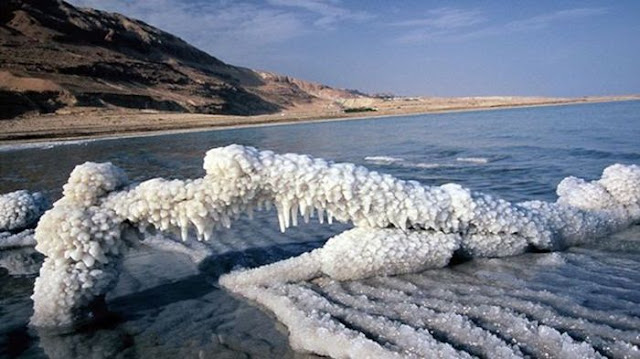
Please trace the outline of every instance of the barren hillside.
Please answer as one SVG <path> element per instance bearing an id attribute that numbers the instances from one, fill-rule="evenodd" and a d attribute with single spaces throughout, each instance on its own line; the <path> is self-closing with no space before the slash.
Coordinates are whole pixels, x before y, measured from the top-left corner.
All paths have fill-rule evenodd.
<path id="1" fill-rule="evenodd" d="M 274 113 L 284 109 L 302 106 L 329 106 L 337 98 L 357 98 L 361 95 L 283 76 L 229 65 L 174 36 L 140 21 L 117 14 L 90 9 L 78 8 L 59 0 L 3 0 L 0 4 L 0 118 L 10 118 L 27 113 L 49 113 L 65 107 L 116 107 L 213 114 L 252 115 Z"/>

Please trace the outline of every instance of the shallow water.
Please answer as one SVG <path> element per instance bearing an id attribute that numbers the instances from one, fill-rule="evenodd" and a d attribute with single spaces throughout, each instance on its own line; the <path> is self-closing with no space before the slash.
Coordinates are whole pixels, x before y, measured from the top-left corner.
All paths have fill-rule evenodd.
<path id="1" fill-rule="evenodd" d="M 44 190 L 53 200 L 60 196 L 62 185 L 75 165 L 89 160 L 96 162 L 110 161 L 126 170 L 130 178 L 137 181 L 153 177 L 182 178 L 203 176 L 202 161 L 206 149 L 237 143 L 275 151 L 304 153 L 323 158 L 360 164 L 376 170 L 431 185 L 453 182 L 512 201 L 537 199 L 555 201 L 555 187 L 561 179 L 571 175 L 588 179 L 598 178 L 603 168 L 613 163 L 640 164 L 640 101 L 627 102 L 456 113 L 291 125 L 83 142 L 66 145 L 45 144 L 32 149 L 0 148 L 0 194 L 19 189 Z M 329 237 L 344 230 L 348 225 L 303 225 L 280 234 L 274 212 L 236 222 L 231 230 L 220 232 L 207 248 L 213 255 L 197 267 L 185 254 L 158 251 L 143 247 L 129 254 L 119 285 L 109 298 L 110 308 L 119 316 L 108 325 L 62 336 L 41 335 L 25 328 L 32 309 L 29 297 L 34 277 L 12 276 L 0 271 L 0 342 L 5 356 L 44 357 L 79 357 L 92 351 L 95 357 L 123 356 L 128 357 L 225 357 L 289 357 L 297 355 L 288 347 L 285 329 L 264 312 L 216 287 L 217 276 L 239 266 L 254 266 L 279 260 L 319 246 Z M 314 295 L 331 300 L 348 309 L 365 313 L 395 306 L 393 297 L 375 299 L 374 294 L 397 289 L 408 295 L 417 288 L 413 304 L 426 307 L 422 325 L 439 334 L 438 339 L 470 354 L 484 356 L 482 351 L 461 341 L 457 329 L 446 327 L 428 314 L 434 311 L 465 316 L 486 333 L 500 332 L 499 321 L 525 326 L 540 323 L 579 342 L 586 341 L 597 353 L 615 357 L 617 352 L 608 349 L 618 336 L 631 345 L 640 346 L 638 305 L 640 301 L 640 232 L 634 227 L 626 233 L 595 244 L 555 254 L 529 254 L 514 258 L 476 260 L 449 268 L 394 278 L 377 278 L 344 284 L 326 281 L 313 284 Z M 518 330 L 511 332 L 521 354 L 540 357 L 553 352 L 553 346 Z M 384 331 L 375 336 L 382 343 L 394 342 Z M 369 302 L 352 301 L 363 293 L 374 299 Z M 469 312 L 468 306 L 483 307 L 487 312 Z M 385 320 L 407 321 L 387 315 Z"/>

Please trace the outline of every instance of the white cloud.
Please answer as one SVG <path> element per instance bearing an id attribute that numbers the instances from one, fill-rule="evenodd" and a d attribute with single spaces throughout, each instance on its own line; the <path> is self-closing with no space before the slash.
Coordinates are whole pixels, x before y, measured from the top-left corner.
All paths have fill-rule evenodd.
<path id="1" fill-rule="evenodd" d="M 342 6 L 339 0 L 267 0 L 268 3 L 274 6 L 283 7 L 296 8 L 305 10 L 316 15 L 317 17 L 314 22 L 315 25 L 323 27 L 327 27 L 342 21 L 364 21 L 374 18 L 373 15 L 363 11 L 355 11 Z"/>
<path id="2" fill-rule="evenodd" d="M 412 27 L 417 26 L 438 29 L 455 29 L 470 26 L 484 22 L 486 20 L 482 12 L 478 10 L 473 10 L 450 8 L 440 8 L 429 10 L 427 16 L 423 18 L 400 21 L 392 24 L 397 26 Z"/>
<path id="3" fill-rule="evenodd" d="M 505 25 L 505 29 L 512 31 L 523 31 L 543 29 L 559 22 L 575 20 L 605 14 L 607 9 L 601 8 L 577 8 L 575 9 L 562 10 L 546 14 L 536 16 L 526 19 L 513 21 Z"/>
<path id="4" fill-rule="evenodd" d="M 448 8 L 430 10 L 425 18 L 405 20 L 390 24 L 399 27 L 409 28 L 410 29 L 398 37 L 397 41 L 403 43 L 414 43 L 434 41 L 461 41 L 508 33 L 534 31 L 544 29 L 562 22 L 574 21 L 607 13 L 605 8 L 577 8 L 557 11 L 499 24 L 488 18 L 484 12 L 473 9 Z"/>
<path id="5" fill-rule="evenodd" d="M 421 18 L 405 20 L 393 23 L 392 25 L 405 28 L 410 28 L 410 30 L 403 34 L 398 40 L 403 43 L 412 43 L 443 39 L 456 35 L 475 25 L 480 24 L 486 21 L 484 14 L 480 10 L 470 9 L 446 8 L 436 8 L 428 11 L 426 16 Z"/>

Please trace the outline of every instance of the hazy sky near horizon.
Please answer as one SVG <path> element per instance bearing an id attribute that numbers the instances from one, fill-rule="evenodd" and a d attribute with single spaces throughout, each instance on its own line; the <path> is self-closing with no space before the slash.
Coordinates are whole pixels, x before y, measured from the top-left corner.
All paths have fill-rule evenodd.
<path id="1" fill-rule="evenodd" d="M 68 0 L 73 4 L 117 12 L 139 19 L 174 34 L 227 63 L 280 73 L 337 87 L 357 89 L 370 93 L 391 92 L 400 95 L 461 96 L 474 95 L 528 95 L 573 96 L 640 93 L 640 0 L 584 1 L 460 1 L 300 0 Z"/>

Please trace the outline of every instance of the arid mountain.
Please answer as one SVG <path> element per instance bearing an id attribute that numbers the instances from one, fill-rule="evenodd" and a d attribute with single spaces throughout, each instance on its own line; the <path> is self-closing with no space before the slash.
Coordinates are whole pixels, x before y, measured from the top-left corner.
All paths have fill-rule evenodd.
<path id="1" fill-rule="evenodd" d="M 179 38 L 139 21 L 118 14 L 76 7 L 59 0 L 0 0 L 0 118 L 9 118 L 28 113 L 45 113 L 68 107 L 117 107 L 217 114 L 252 115 L 272 113 L 301 106 L 330 106 L 343 100 L 364 97 L 360 93 L 332 88 L 270 73 L 229 65 L 194 47 Z"/>

